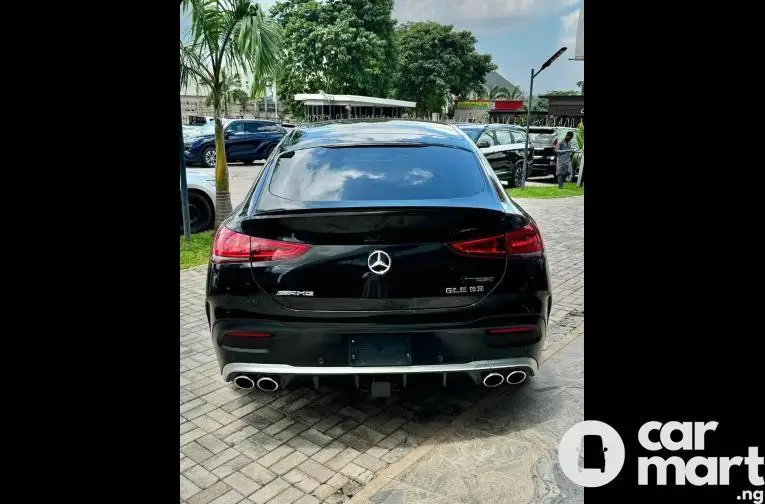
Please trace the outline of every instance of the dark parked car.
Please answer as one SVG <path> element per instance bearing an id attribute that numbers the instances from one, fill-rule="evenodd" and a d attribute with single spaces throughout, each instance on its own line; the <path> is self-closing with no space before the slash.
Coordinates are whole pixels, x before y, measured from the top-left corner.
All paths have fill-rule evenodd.
<path id="1" fill-rule="evenodd" d="M 266 159 L 274 148 L 286 133 L 286 130 L 274 122 L 270 121 L 241 119 L 243 120 L 224 120 L 224 135 L 227 161 L 240 161 L 248 164 L 260 159 Z M 207 167 L 214 167 L 216 161 L 215 138 L 215 125 L 214 121 L 199 128 L 195 135 L 184 138 L 185 158 L 187 163 L 201 164 Z"/>
<path id="2" fill-rule="evenodd" d="M 461 129 L 474 141 L 493 168 L 500 180 L 507 183 L 511 186 L 517 186 L 521 185 L 523 174 L 523 159 L 526 146 L 526 138 L 525 133 L 521 128 L 509 125 L 493 124 L 473 124 L 468 123 L 456 125 Z M 528 169 L 527 177 L 531 173 L 532 163 L 532 154 L 530 149 L 528 159 Z"/>
<path id="3" fill-rule="evenodd" d="M 454 126 L 394 119 L 369 121 L 344 121 L 291 130 L 271 156 L 242 205 L 223 222 L 214 239 L 206 286 L 206 311 L 223 379 L 246 389 L 277 390 L 296 377 L 347 376 L 362 390 L 381 397 L 407 384 L 406 376 L 433 374 L 445 385 L 448 373 L 466 373 L 477 383 L 488 387 L 522 383 L 537 371 L 551 305 L 549 274 L 542 238 L 533 219 L 507 196 L 494 172 L 475 144 Z"/>
<path id="4" fill-rule="evenodd" d="M 557 164 L 557 155 L 555 151 L 555 145 L 558 140 L 556 128 L 552 127 L 529 127 L 529 140 L 534 146 L 532 175 L 539 176 L 555 175 Z"/>

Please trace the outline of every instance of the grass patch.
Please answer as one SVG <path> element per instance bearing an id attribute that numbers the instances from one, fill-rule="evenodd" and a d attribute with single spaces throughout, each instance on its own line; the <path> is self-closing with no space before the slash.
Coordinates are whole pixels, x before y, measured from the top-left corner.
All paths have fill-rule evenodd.
<path id="1" fill-rule="evenodd" d="M 575 183 L 566 182 L 563 189 L 559 189 L 556 183 L 548 186 L 527 186 L 524 188 L 513 188 L 507 189 L 507 193 L 513 198 L 544 199 L 561 198 L 584 195 L 584 187 L 577 187 Z"/>
<path id="2" fill-rule="evenodd" d="M 180 238 L 180 269 L 182 270 L 207 263 L 212 245 L 213 231 L 207 231 L 190 235 L 192 240 L 188 241 L 181 235 Z"/>

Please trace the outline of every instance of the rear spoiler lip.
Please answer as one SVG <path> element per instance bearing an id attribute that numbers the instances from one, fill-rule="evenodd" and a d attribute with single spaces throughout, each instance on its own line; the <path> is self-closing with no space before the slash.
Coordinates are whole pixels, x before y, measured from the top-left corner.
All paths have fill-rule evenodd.
<path id="1" fill-rule="evenodd" d="M 501 212 L 501 208 L 488 208 L 476 206 L 467 206 L 441 205 L 411 205 L 407 206 L 399 205 L 389 205 L 327 206 L 322 206 L 297 208 L 277 209 L 266 211 L 261 211 L 250 216 L 249 219 L 257 219 L 280 218 L 287 216 L 292 216 L 307 215 L 316 216 L 324 214 L 339 215 L 347 214 L 350 215 L 357 215 L 360 213 L 373 215 L 382 214 L 408 213 L 417 211 L 434 212 L 449 210 L 460 209 L 479 212 Z"/>

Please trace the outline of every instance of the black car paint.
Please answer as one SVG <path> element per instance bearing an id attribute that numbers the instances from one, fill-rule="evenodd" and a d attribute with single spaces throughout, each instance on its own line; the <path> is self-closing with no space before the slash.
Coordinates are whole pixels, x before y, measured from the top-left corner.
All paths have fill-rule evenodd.
<path id="1" fill-rule="evenodd" d="M 552 127 L 547 128 L 543 127 L 530 127 L 530 140 L 533 145 L 534 150 L 533 155 L 533 166 L 531 175 L 538 176 L 555 175 L 557 164 L 557 154 L 555 150 L 555 141 L 557 137 L 557 132 L 556 128 Z M 538 135 L 550 136 L 552 140 L 548 138 L 542 138 Z"/>
<path id="2" fill-rule="evenodd" d="M 235 264 L 209 263 L 206 290 L 206 310 L 220 367 L 233 362 L 277 363 L 298 366 L 349 366 L 348 348 L 353 336 L 365 334 L 408 334 L 412 340 L 413 364 L 443 364 L 515 357 L 540 358 L 551 305 L 548 264 L 544 255 L 493 259 L 464 258 L 443 244 L 520 228 L 534 220 L 509 198 L 475 145 L 453 127 L 412 121 L 389 120 L 385 121 L 347 121 L 293 130 L 284 138 L 258 177 L 242 205 L 222 224 L 233 231 L 263 238 L 304 242 L 314 245 L 308 254 L 294 261 Z M 417 200 L 298 202 L 280 198 L 268 191 L 277 158 L 294 150 L 330 145 L 393 145 L 410 143 L 466 149 L 474 153 L 485 184 L 483 190 L 470 197 L 445 200 Z M 369 273 L 366 261 L 371 251 L 382 249 L 391 254 L 392 270 L 383 277 Z M 477 285 L 486 284 L 482 294 L 444 295 L 448 286 Z M 319 296 L 277 298 L 275 289 L 322 291 Z M 252 339 L 228 336 L 233 331 L 258 331 L 272 334 L 270 338 Z M 488 334 L 487 328 L 508 326 L 528 328 L 526 332 L 498 335 Z"/>
<path id="3" fill-rule="evenodd" d="M 271 151 L 281 140 L 287 131 L 276 123 L 272 121 L 256 120 L 233 120 L 224 126 L 224 138 L 227 161 L 232 162 L 240 161 L 249 162 L 266 158 Z M 208 134 L 190 138 L 184 141 L 186 163 L 203 164 L 203 155 L 206 149 L 210 148 L 215 149 L 215 134 Z M 272 131 L 252 131 L 255 127 L 272 129 Z"/>

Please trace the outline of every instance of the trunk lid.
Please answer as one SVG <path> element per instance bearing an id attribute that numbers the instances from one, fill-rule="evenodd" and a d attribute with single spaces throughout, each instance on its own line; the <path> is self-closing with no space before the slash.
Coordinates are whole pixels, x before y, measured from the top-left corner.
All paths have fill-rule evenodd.
<path id="1" fill-rule="evenodd" d="M 420 207 L 366 208 L 336 208 L 281 212 L 256 216 L 240 223 L 242 233 L 270 240 L 293 241 L 312 245 L 310 251 L 296 261 L 253 263 L 251 269 L 255 283 L 278 303 L 290 309 L 329 311 L 358 311 L 452 309 L 478 303 L 504 278 L 507 262 L 506 258 L 486 258 L 463 255 L 455 251 L 448 243 L 501 234 L 510 228 L 523 225 L 518 215 L 509 215 L 500 211 L 474 208 Z"/>

